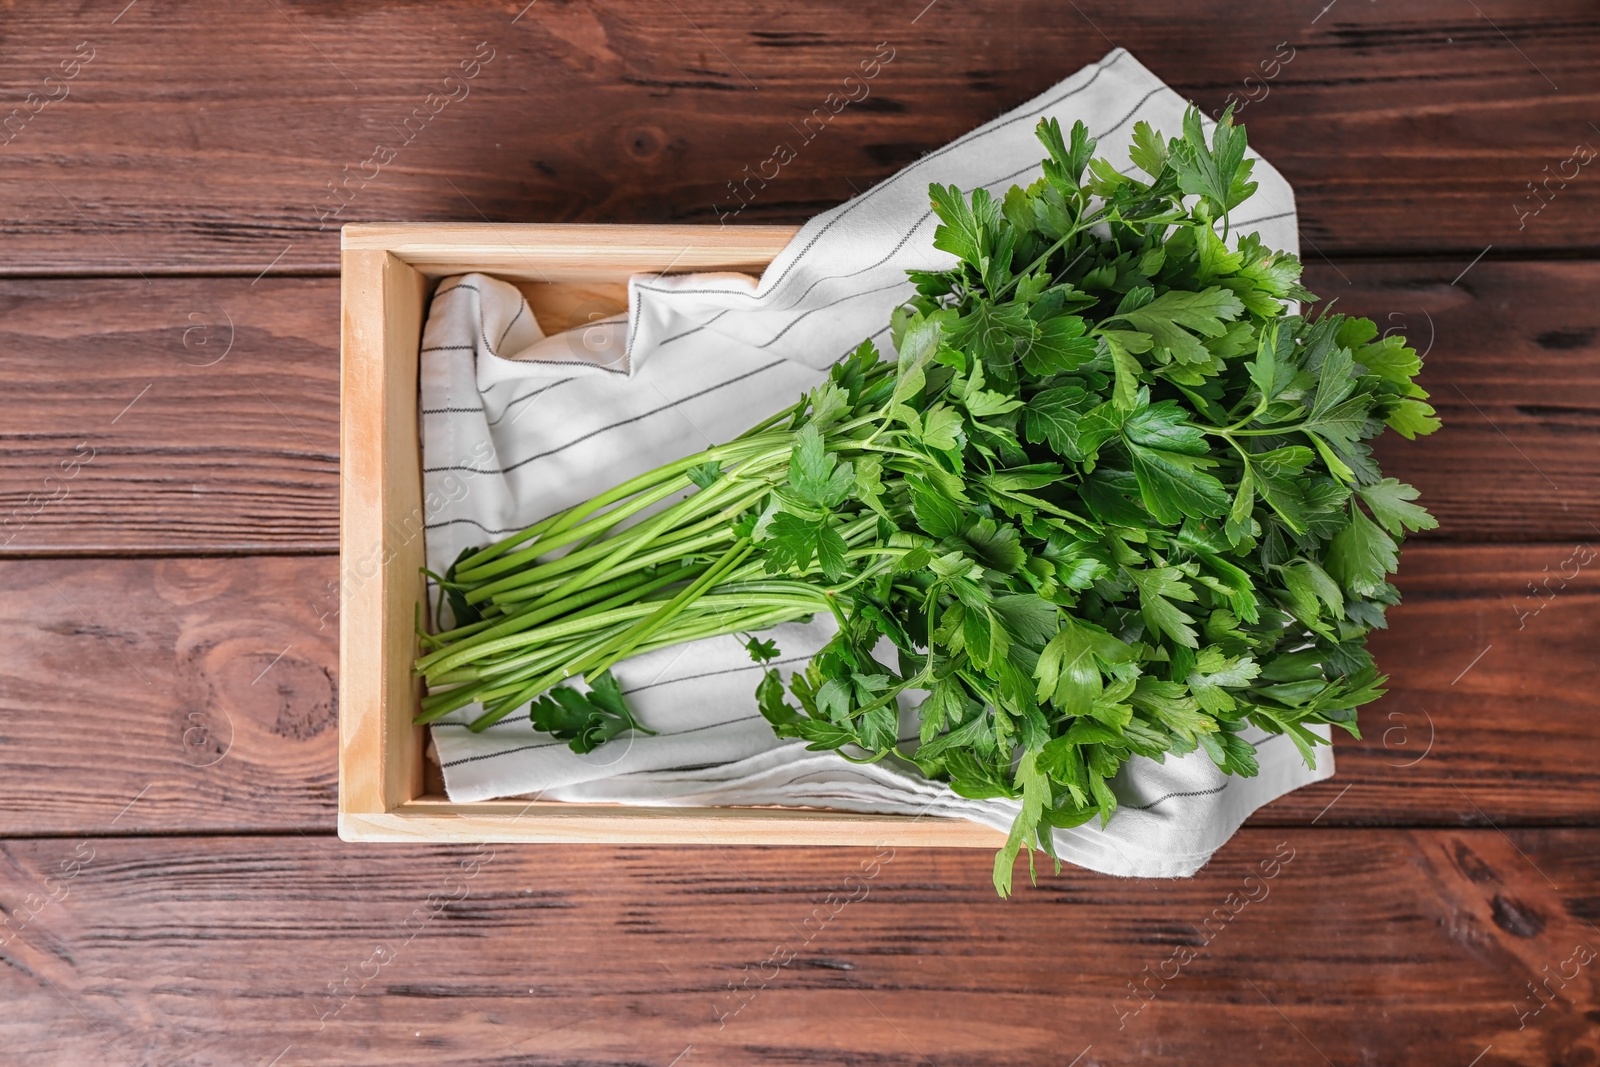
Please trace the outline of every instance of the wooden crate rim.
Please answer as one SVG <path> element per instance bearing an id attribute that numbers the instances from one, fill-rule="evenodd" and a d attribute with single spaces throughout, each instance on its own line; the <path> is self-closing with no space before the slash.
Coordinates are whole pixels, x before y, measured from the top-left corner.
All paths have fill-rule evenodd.
<path id="1" fill-rule="evenodd" d="M 968 820 L 777 807 L 646 807 L 505 800 L 460 805 L 424 791 L 422 728 L 410 726 L 419 690 L 409 671 L 416 648 L 410 622 L 420 592 L 421 532 L 409 533 L 406 519 L 420 513 L 421 475 L 417 393 L 418 351 L 428 289 L 442 275 L 476 270 L 526 281 L 625 281 L 629 274 L 665 270 L 760 270 L 786 247 L 796 227 L 538 223 L 359 223 L 342 228 L 341 345 L 339 833 L 346 841 L 558 841 L 579 843 L 891 845 L 993 848 L 1004 835 Z M 346 571 L 376 556 L 380 562 L 373 577 L 352 581 Z"/>
<path id="2" fill-rule="evenodd" d="M 800 229 L 795 225 L 773 224 L 725 226 L 682 224 L 569 223 L 469 223 L 447 222 L 417 223 L 368 222 L 345 224 L 341 229 L 341 248 L 345 250 L 375 250 L 400 254 L 405 248 L 416 245 L 456 249 L 470 253 L 493 248 L 506 236 L 538 238 L 541 244 L 563 251 L 574 247 L 603 254 L 607 249 L 594 247 L 595 240 L 609 234 L 627 236 L 636 243 L 632 247 L 652 248 L 699 241 L 707 248 L 737 249 L 748 245 L 766 250 L 774 240 L 787 241 Z"/>
<path id="3" fill-rule="evenodd" d="M 522 281 L 548 281 L 553 270 L 574 281 L 602 278 L 625 281 L 630 274 L 728 270 L 757 274 L 789 244 L 798 227 L 772 225 L 727 227 L 668 224 L 659 225 L 562 223 L 435 223 L 425 224 L 363 223 L 346 225 L 340 233 L 343 253 L 373 251 L 395 256 L 431 279 L 474 270 Z"/>

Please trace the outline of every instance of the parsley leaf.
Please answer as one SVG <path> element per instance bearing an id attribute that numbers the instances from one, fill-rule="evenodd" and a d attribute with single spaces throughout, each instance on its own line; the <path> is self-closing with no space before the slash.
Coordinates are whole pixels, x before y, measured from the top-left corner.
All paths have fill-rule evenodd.
<path id="1" fill-rule="evenodd" d="M 1243 130 L 1233 125 L 1231 105 L 1215 128 L 1211 145 L 1207 146 L 1198 109 L 1190 108 L 1183 121 L 1183 137 L 1173 141 L 1170 147 L 1171 161 L 1177 173 L 1181 190 L 1185 193 L 1204 196 L 1214 205 L 1218 214 L 1225 214 L 1255 192 L 1256 184 L 1247 180 L 1252 166 L 1244 157 L 1246 142 Z"/>
<path id="2" fill-rule="evenodd" d="M 1371 485 L 1358 487 L 1357 491 L 1378 521 L 1392 534 L 1399 535 L 1405 530 L 1414 531 L 1435 529 L 1439 523 L 1424 508 L 1411 502 L 1420 495 L 1416 489 L 1393 478 L 1385 478 Z"/>
<path id="3" fill-rule="evenodd" d="M 1239 298 L 1230 290 L 1218 285 L 1199 292 L 1188 292 L 1172 289 L 1142 306 L 1120 313 L 1116 316 L 1149 337 L 1157 352 L 1164 352 L 1179 363 L 1203 363 L 1210 355 L 1195 334 L 1208 338 L 1221 337 L 1225 332 L 1224 322 L 1237 318 L 1244 310 Z"/>
<path id="4" fill-rule="evenodd" d="M 653 734 L 635 721 L 614 677 L 607 670 L 590 680 L 590 691 L 584 694 L 568 686 L 557 686 L 531 705 L 529 715 L 534 728 L 569 743 L 568 747 L 580 754 L 592 751 L 603 743 L 626 731 Z"/>

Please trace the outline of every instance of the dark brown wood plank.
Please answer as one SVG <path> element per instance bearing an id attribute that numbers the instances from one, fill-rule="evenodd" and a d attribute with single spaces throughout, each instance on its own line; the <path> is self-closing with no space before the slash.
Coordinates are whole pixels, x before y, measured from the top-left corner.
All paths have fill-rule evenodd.
<path id="1" fill-rule="evenodd" d="M 1597 665 L 1600 419 L 1595 262 L 1503 262 L 1600 250 L 1600 187 L 1574 147 L 1600 145 L 1599 15 L 1580 3 L 1255 4 L 1158 3 L 817 5 L 466 2 L 396 6 L 59 4 L 10 4 L 0 36 L 0 277 L 73 276 L 0 283 L 0 552 L 0 568 L 0 752 L 0 998 L 6 1062 L 169 1064 L 1015 1064 L 1216 1063 L 1585 1064 L 1598 1062 L 1600 900 Z M 1296 185 L 1313 288 L 1432 344 L 1425 377 L 1448 427 L 1427 442 L 1383 446 L 1385 469 L 1420 486 L 1444 527 L 1404 554 L 1405 604 L 1374 643 L 1392 692 L 1364 716 L 1365 741 L 1340 741 L 1338 776 L 1263 810 L 1195 880 L 1135 883 L 1068 870 L 994 901 L 984 852 L 759 849 L 349 846 L 332 838 L 336 725 L 337 224 L 368 219 L 695 221 L 715 225 L 736 181 L 878 49 L 896 50 L 869 88 L 738 214 L 738 222 L 803 221 L 1121 45 L 1210 110 L 1294 47 L 1242 114 L 1255 143 Z M 417 120 L 460 62 L 493 49 L 469 95 Z M 335 216 L 333 185 L 361 171 L 379 143 L 404 144 Z M 1401 252 L 1418 262 L 1355 262 Z"/>
<path id="2" fill-rule="evenodd" d="M 1306 237 L 1322 252 L 1447 251 L 1466 260 L 1480 251 L 1600 246 L 1600 184 L 1572 154 L 1579 144 L 1599 145 L 1600 75 L 1593 63 L 1600 17 L 1578 0 L 1529 7 L 1511 0 L 1393 4 L 1253 4 L 1246 19 L 1232 3 L 1161 1 L 1132 12 L 1108 0 L 1069 5 L 984 2 L 861 6 L 843 0 L 789 7 L 766 4 L 492 3 L 458 1 L 401 7 L 270 5 L 245 17 L 227 5 L 66 7 L 39 2 L 9 8 L 0 57 L 0 96 L 13 111 L 0 154 L 6 273 L 334 270 L 339 222 L 380 219 L 716 221 L 736 205 L 730 183 L 776 169 L 739 221 L 801 221 L 1031 97 L 1120 44 L 1180 91 L 1217 110 L 1231 94 L 1256 97 L 1241 114 L 1257 146 L 1297 185 Z M 811 140 L 798 127 L 834 93 L 860 96 L 862 63 L 875 72 L 864 98 L 842 110 Z M 769 162 L 781 142 L 796 156 L 780 168 Z"/>
<path id="3" fill-rule="evenodd" d="M 4 826 L 20 834 L 79 832 L 89 826 L 116 833 L 332 828 L 336 806 L 338 608 L 335 559 L 327 557 L 11 561 L 0 565 L 0 635 L 8 652 L 0 660 L 0 749 L 6 760 Z"/>
<path id="4" fill-rule="evenodd" d="M 265 278 L 253 284 L 247 279 L 12 281 L 0 285 L 0 412 L 0 552 L 338 550 L 338 280 Z"/>
<path id="5" fill-rule="evenodd" d="M 1466 270 L 1443 263 L 1367 263 L 1314 267 L 1307 273 L 1314 291 L 1338 310 L 1370 317 L 1384 330 L 1401 331 L 1425 357 L 1422 380 L 1445 425 L 1433 435 L 1410 443 L 1390 433 L 1378 441 L 1377 456 L 1385 472 L 1416 485 L 1442 525 L 1436 536 L 1457 539 L 1531 540 L 1536 538 L 1600 540 L 1600 310 L 1593 296 L 1600 287 L 1600 262 L 1497 263 L 1485 261 Z"/>
<path id="6" fill-rule="evenodd" d="M 0 1026 L 10 1056 L 24 1063 L 347 1064 L 906 1064 L 1016 1065 L 1217 1063 L 1219 1049 L 1248 1050 L 1247 1063 L 1509 1064 L 1591 1063 L 1597 1054 L 1594 914 L 1600 906 L 1600 841 L 1595 830 L 1388 832 L 1264 829 L 1242 833 L 1194 880 L 1130 881 L 1066 871 L 1004 903 L 993 898 L 987 856 L 970 852 L 676 848 L 348 846 L 326 838 L 11 841 L 0 847 L 0 896 L 11 919 L 0 982 L 8 1007 Z"/>
<path id="7" fill-rule="evenodd" d="M 1587 757 L 1600 743 L 1600 699 L 1592 680 L 1600 673 L 1600 537 L 1583 542 L 1509 548 L 1413 543 L 1404 548 L 1399 579 L 1404 603 L 1390 616 L 1391 628 L 1372 637 L 1372 653 L 1391 678 L 1388 695 L 1361 712 L 1363 739 L 1338 742 L 1335 778 L 1298 791 L 1260 813 L 1264 821 L 1305 824 L 1322 814 L 1319 822 L 1382 824 L 1594 823 L 1600 818 L 1600 780 Z"/>
<path id="8" fill-rule="evenodd" d="M 8 772 L 0 781 L 0 835 L 261 830 L 329 831 L 335 822 L 336 560 L 325 556 L 229 559 L 15 560 L 0 563 L 0 732 Z M 1338 775 L 1264 809 L 1257 822 L 1292 825 L 1436 825 L 1595 824 L 1600 821 L 1600 774 L 1589 757 L 1600 744 L 1600 697 L 1592 684 L 1600 659 L 1592 638 L 1600 629 L 1600 559 L 1573 554 L 1573 545 L 1468 546 L 1415 543 L 1405 549 L 1399 581 L 1406 599 L 1373 649 L 1392 679 L 1389 696 L 1363 712 L 1364 740 L 1337 743 Z"/>
<path id="9" fill-rule="evenodd" d="M 254 283 L 241 279 L 0 281 L 0 376 L 0 553 L 337 551 L 337 281 L 269 278 Z M 1352 264 L 1309 271 L 1317 293 L 1409 335 L 1428 356 L 1424 377 L 1447 424 L 1440 433 L 1416 443 L 1386 438 L 1379 451 L 1386 470 L 1417 485 L 1442 525 L 1435 537 L 1465 541 L 1594 538 L 1600 521 L 1600 319 L 1592 294 L 1600 284 L 1600 263 L 1579 261 L 1554 263 L 1480 263 L 1452 287 L 1459 268 L 1452 263 Z"/>

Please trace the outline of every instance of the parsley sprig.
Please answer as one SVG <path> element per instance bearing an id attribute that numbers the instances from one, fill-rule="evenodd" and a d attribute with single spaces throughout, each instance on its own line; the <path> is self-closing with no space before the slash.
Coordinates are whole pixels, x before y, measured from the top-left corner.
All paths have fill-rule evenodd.
<path id="1" fill-rule="evenodd" d="M 734 440 L 640 476 L 459 560 L 442 579 L 455 628 L 423 637 L 424 721 L 480 703 L 479 729 L 532 702 L 532 723 L 584 751 L 637 726 L 608 669 L 629 655 L 710 636 L 740 634 L 764 671 L 756 700 L 777 733 L 860 760 L 903 760 L 965 797 L 1016 799 L 1021 809 L 994 868 L 995 887 L 1006 895 L 1019 851 L 1054 853 L 1051 830 L 1111 819 L 1119 803 L 1110 783 L 1128 760 L 1202 751 L 1228 774 L 1258 773 L 1248 727 L 1286 736 L 1312 762 L 1320 724 L 1358 734 L 1357 708 L 1383 693 L 1365 638 L 1399 597 L 1390 580 L 1404 533 L 1435 526 L 1411 488 L 1379 472 L 1367 443 L 1388 427 L 1408 438 L 1437 429 L 1414 350 L 1365 319 L 1292 313 L 1291 301 L 1310 301 L 1297 260 L 1246 234 L 1227 244 L 1231 213 L 1254 192 L 1243 132 L 1226 114 L 1208 140 L 1193 108 L 1176 139 L 1137 124 L 1130 156 L 1143 177 L 1125 176 L 1100 157 L 1084 126 L 1042 122 L 1043 177 L 1002 197 L 934 185 L 935 246 L 956 258 L 948 270 L 911 272 L 917 294 L 893 316 L 893 360 L 865 342 L 797 404 Z M 838 619 L 838 634 L 786 683 L 771 663 L 779 649 L 754 633 L 825 611 Z M 901 706 L 914 706 L 918 737 L 900 742 Z M 563 683 L 588 678 L 587 695 Z"/>

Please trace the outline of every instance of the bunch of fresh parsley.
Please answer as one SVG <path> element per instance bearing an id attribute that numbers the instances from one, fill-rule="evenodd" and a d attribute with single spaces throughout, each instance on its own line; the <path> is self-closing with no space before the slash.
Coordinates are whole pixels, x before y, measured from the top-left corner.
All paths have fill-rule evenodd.
<path id="1" fill-rule="evenodd" d="M 1208 142 L 1194 108 L 1173 140 L 1139 123 L 1131 156 L 1145 178 L 1127 177 L 1098 157 L 1083 125 L 1040 124 L 1044 176 L 1002 198 L 933 185 L 937 246 L 958 259 L 949 270 L 912 273 L 917 294 L 893 319 L 894 361 L 864 344 L 798 404 L 733 441 L 651 472 L 459 560 L 441 580 L 452 605 L 456 629 L 431 637 L 418 667 L 430 685 L 420 722 L 481 702 L 480 729 L 548 691 L 533 707 L 532 722 L 584 751 L 635 725 L 608 668 L 627 655 L 716 634 L 747 633 L 824 611 L 837 617 L 838 635 L 787 683 L 768 668 L 756 696 L 775 732 L 859 759 L 906 759 L 965 798 L 1015 798 L 1022 807 L 995 865 L 995 887 L 1006 895 L 1022 847 L 1053 853 L 1051 829 L 1111 818 L 1118 804 L 1110 783 L 1127 760 L 1203 750 L 1225 773 L 1257 773 L 1248 727 L 1288 736 L 1310 762 L 1320 723 L 1357 732 L 1356 708 L 1383 692 L 1364 640 L 1399 596 L 1389 580 L 1403 533 L 1435 526 L 1410 487 L 1381 475 L 1365 443 L 1390 426 L 1407 438 L 1437 429 L 1413 350 L 1364 319 L 1291 314 L 1290 301 L 1316 299 L 1299 285 L 1300 263 L 1247 234 L 1228 247 L 1228 215 L 1255 190 L 1243 132 L 1226 114 Z M 900 703 L 918 697 L 919 742 L 905 750 L 897 743 Z M 751 656 L 769 663 L 774 643 L 750 637 Z M 558 682 L 588 677 L 587 695 Z"/>

